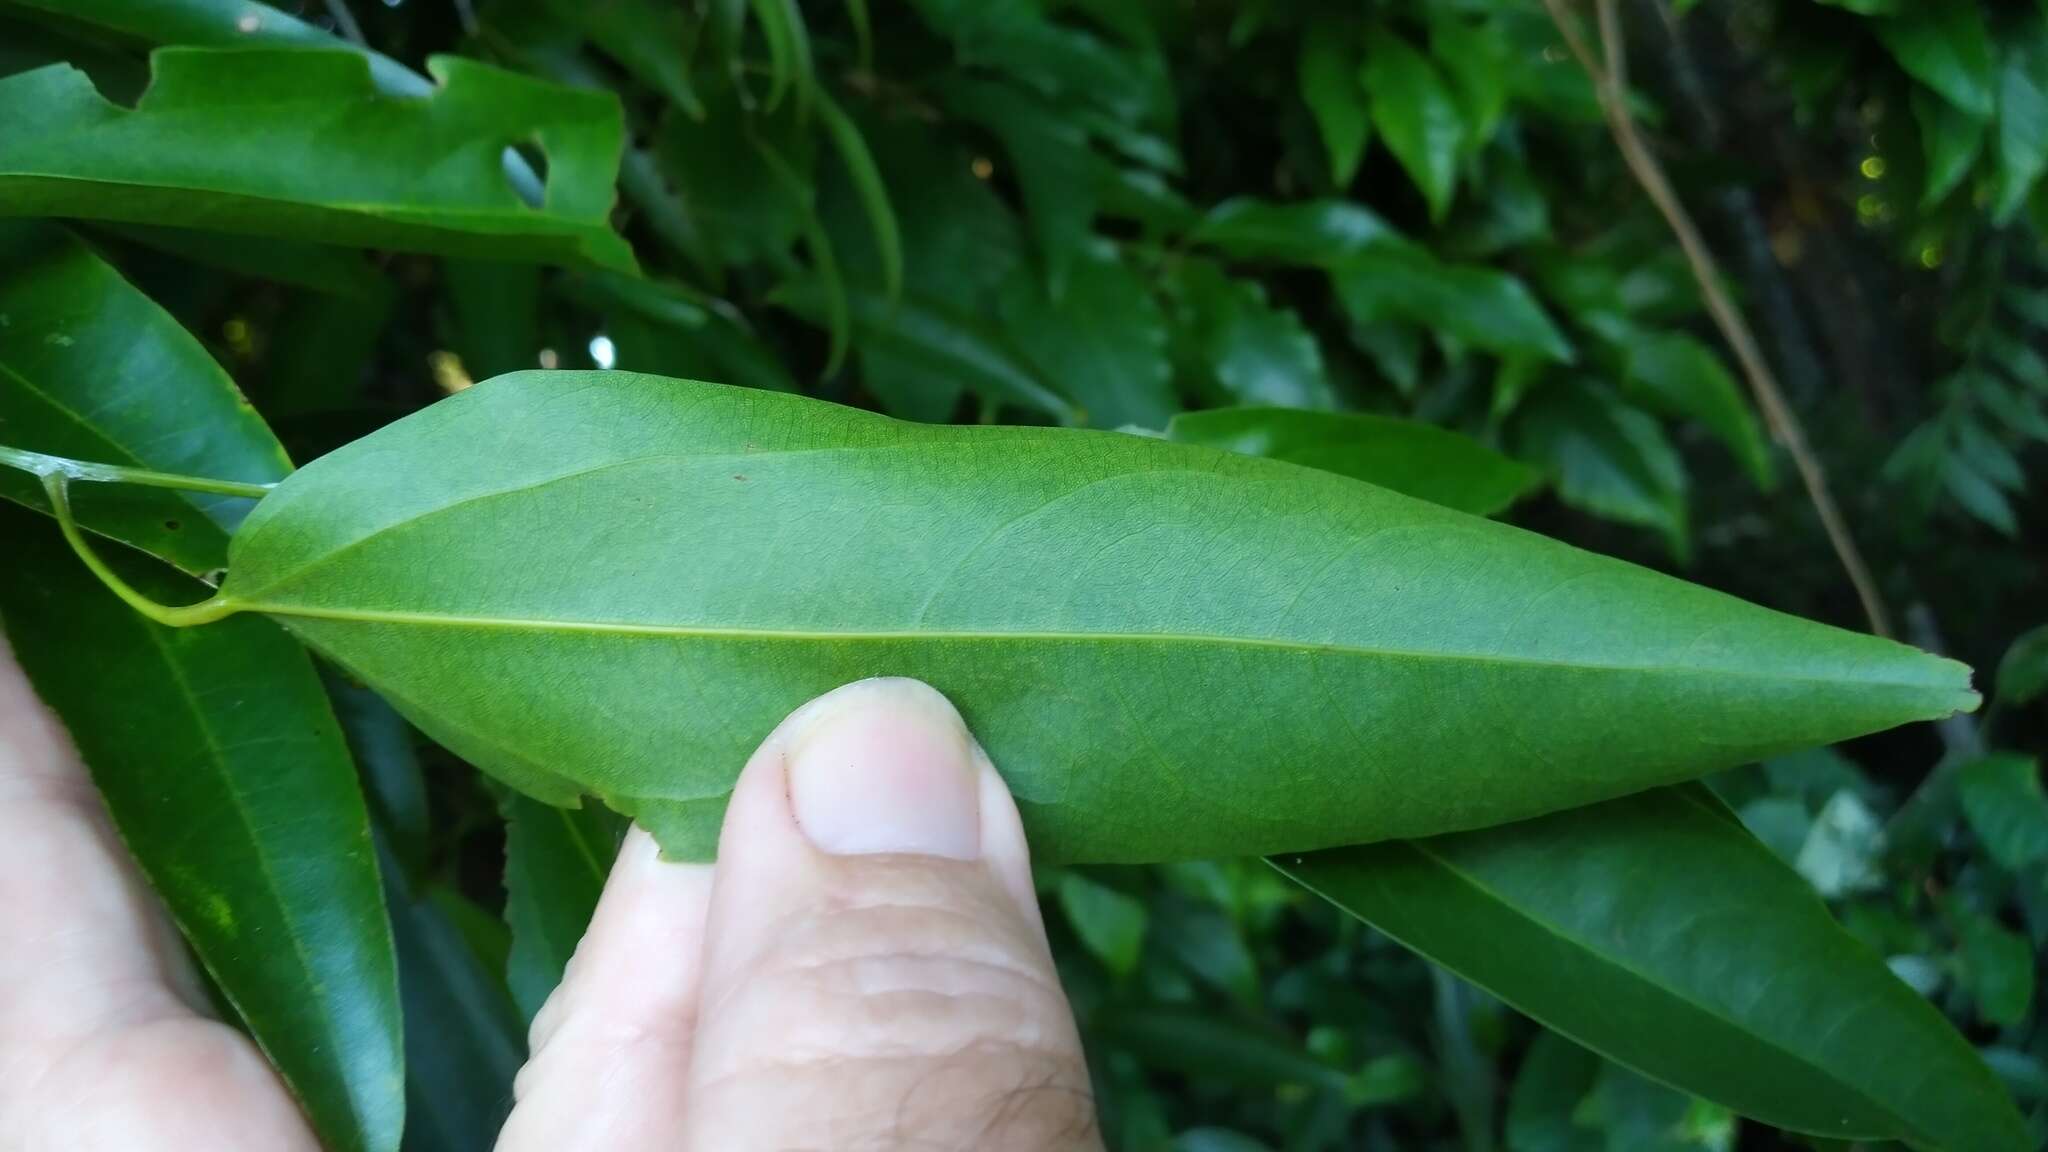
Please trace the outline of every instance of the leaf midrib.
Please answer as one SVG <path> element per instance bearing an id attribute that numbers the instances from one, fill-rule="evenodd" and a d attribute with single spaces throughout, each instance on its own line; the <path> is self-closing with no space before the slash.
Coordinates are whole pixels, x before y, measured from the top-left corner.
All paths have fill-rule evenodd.
<path id="1" fill-rule="evenodd" d="M 220 772 L 235 815 L 248 833 L 252 848 L 260 842 L 254 817 L 248 808 L 246 795 L 233 785 L 233 775 L 226 768 L 228 754 L 208 720 L 193 685 L 156 626 L 137 618 L 137 624 L 161 657 L 171 682 L 186 705 L 193 724 L 202 735 L 212 762 Z M 269 854 L 258 848 L 252 852 L 260 876 L 283 925 L 302 976 L 310 992 L 308 998 L 322 1003 L 321 1015 L 331 1027 L 334 1023 L 327 999 L 319 993 L 322 985 L 303 938 L 302 927 L 291 914 Z M 343 1055 L 334 1045 L 314 1043 L 306 1051 L 320 1054 L 334 1079 L 344 1086 L 342 1096 L 352 1124 L 361 1119 Z M 239 1011 L 247 1011 L 222 980 L 219 985 Z M 257 1042 L 268 1051 L 270 1044 L 261 1034 Z M 312 1086 L 299 1085 L 301 1092 Z"/>
<path id="2" fill-rule="evenodd" d="M 1918 681 L 1851 679 L 1693 666 L 1580 662 L 1501 654 L 1418 650 L 1223 634 L 1038 630 L 885 629 L 829 630 L 691 625 L 457 614 L 422 611 L 339 608 L 225 598 L 230 610 L 294 618 L 395 625 L 715 640 L 728 639 L 825 643 L 917 641 L 948 642 L 1016 642 L 1209 645 L 1273 650 L 1300 654 L 1319 653 L 1372 659 L 1428 661 L 1437 660 L 1603 672 L 1634 672 L 1657 675 L 1686 675 L 1797 684 L 1836 685 L 1851 683 L 1865 686 L 1955 692 L 1966 690 Z"/>
<path id="3" fill-rule="evenodd" d="M 405 625 L 681 638 L 787 640 L 802 642 L 883 642 L 913 640 L 946 642 L 1005 641 L 1200 644 L 1411 661 L 1450 660 L 1511 666 L 1701 676 L 1791 684 L 1838 685 L 1843 683 L 1968 694 L 1967 678 L 1959 686 L 1919 680 L 1880 680 L 1814 675 L 1805 676 L 1734 669 L 1558 660 L 1493 653 L 1415 650 L 1245 635 L 1110 631 L 889 629 L 818 630 L 477 615 L 416 611 L 324 607 L 233 595 L 231 583 L 222 601 L 231 611 L 253 611 L 275 616 Z M 840 445 L 698 453 L 656 452 L 615 459 L 464 497 L 421 510 L 394 523 L 379 526 L 266 582 L 264 592 L 272 592 L 390 532 L 475 504 L 657 459 L 756 460 L 766 457 L 876 451 L 921 447 L 916 441 L 866 445 Z M 238 541 L 249 539 L 262 528 L 260 523 L 238 534 Z"/>

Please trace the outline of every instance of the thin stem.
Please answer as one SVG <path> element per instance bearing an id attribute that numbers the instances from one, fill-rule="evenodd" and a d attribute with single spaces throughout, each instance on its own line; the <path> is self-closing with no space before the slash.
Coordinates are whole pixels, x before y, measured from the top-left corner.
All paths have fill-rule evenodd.
<path id="1" fill-rule="evenodd" d="M 118 597 L 142 615 L 164 626 L 180 627 L 211 622 L 239 610 L 235 604 L 220 595 L 194 605 L 170 606 L 154 601 L 137 590 L 111 570 L 91 547 L 76 522 L 69 500 L 69 477 L 58 471 L 41 474 L 42 483 L 63 536 L 87 568 Z"/>
<path id="2" fill-rule="evenodd" d="M 345 39 L 359 46 L 367 47 L 367 42 L 361 28 L 344 0 L 326 0 L 325 5 L 330 16 L 335 22 L 337 32 Z"/>
<path id="3" fill-rule="evenodd" d="M 192 491 L 260 500 L 274 488 L 275 484 L 259 484 L 190 476 L 112 465 L 79 461 L 0 445 L 0 464 L 23 470 L 47 479 L 54 476 L 69 480 L 113 482 Z"/>
<path id="4" fill-rule="evenodd" d="M 1577 31 L 1564 0 L 1544 0 L 1546 7 L 1572 54 L 1592 81 L 1601 108 L 1618 149 L 1638 184 L 1662 215 L 1683 250 L 1712 320 L 1738 361 L 1773 439 L 1787 450 L 1827 536 L 1864 609 L 1873 634 L 1893 636 L 1887 606 L 1843 516 L 1829 490 L 1824 469 L 1808 443 L 1802 423 L 1785 398 L 1751 330 L 1722 285 L 1718 265 L 1659 164 L 1641 136 L 1627 106 L 1625 47 L 1616 0 L 1596 0 L 1605 65 Z"/>

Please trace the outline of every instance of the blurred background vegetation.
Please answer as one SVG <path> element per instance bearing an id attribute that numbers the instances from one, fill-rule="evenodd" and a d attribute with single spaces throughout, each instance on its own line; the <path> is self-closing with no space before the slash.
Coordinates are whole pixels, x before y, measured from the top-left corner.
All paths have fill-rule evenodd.
<path id="1" fill-rule="evenodd" d="M 2048 220 L 2048 6 L 2013 0 L 1618 0 L 1603 7 L 1527 0 L 845 0 L 309 0 L 287 5 L 62 3 L 0 5 L 0 75 L 69 59 L 117 102 L 140 94 L 156 44 L 345 39 L 374 51 L 386 91 L 424 92 L 430 55 L 455 53 L 560 83 L 617 93 L 628 133 L 612 221 L 633 250 L 572 269 L 395 254 L 364 264 L 281 242 L 205 243 L 146 225 L 89 226 L 91 243 L 211 347 L 301 461 L 487 376 L 525 367 L 612 367 L 815 394 L 917 420 L 1081 423 L 1290 452 L 1271 415 L 1189 418 L 1189 410 L 1252 406 L 1370 413 L 1454 429 L 1515 461 L 1507 520 L 1803 615 L 1868 628 L 1875 609 L 1901 637 L 1974 663 L 1990 706 L 1976 715 L 1755 766 L 1714 782 L 1751 828 L 1980 1045 L 2041 1133 L 2048 1132 L 2048 1040 L 2034 992 L 2048 929 L 2048 809 L 2039 778 L 2048 672 L 2040 446 L 2048 440 L 2048 283 L 2039 242 Z M 1112 1148 L 1223 1152 L 1368 1147 L 1526 1152 L 1830 1146 L 1769 1131 L 1599 1060 L 1305 894 L 1255 860 L 1043 872 L 1050 931 L 1087 1038 Z M 618 833 L 602 813 L 542 822 L 405 728 L 366 691 L 332 682 L 369 782 L 394 894 L 415 1079 L 408 1148 L 486 1147 L 558 960 L 513 947 L 502 926 L 509 807 L 512 917 L 589 905 L 601 876 L 552 864 Z M 1686 253 L 1644 185 L 1666 179 L 1713 267 Z M 514 161 L 551 182 L 569 162 L 545 133 Z M 1758 355 L 1745 366 L 1711 307 L 1742 316 Z M 1812 493 L 1823 475 L 1841 524 L 1825 532 Z M 1857 552 L 1870 573 L 1861 597 L 1843 563 Z M 1588 67 L 1615 82 L 1606 109 Z M 578 924 L 546 924 L 565 951 Z"/>

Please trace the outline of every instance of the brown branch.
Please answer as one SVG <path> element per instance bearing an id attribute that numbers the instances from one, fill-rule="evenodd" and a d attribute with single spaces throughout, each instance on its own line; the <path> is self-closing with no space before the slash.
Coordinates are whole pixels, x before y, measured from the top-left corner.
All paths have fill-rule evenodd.
<path id="1" fill-rule="evenodd" d="M 1888 612 L 1881 594 L 1828 487 L 1823 467 L 1811 450 L 1803 426 L 1785 398 L 1747 322 L 1724 290 L 1716 261 L 1642 136 L 1627 108 L 1626 55 L 1616 0 L 1595 0 L 1605 64 L 1580 35 L 1563 0 L 1543 0 L 1570 51 L 1593 82 L 1598 101 L 1621 156 L 1640 187 L 1660 212 L 1682 249 L 1714 323 L 1738 361 L 1772 438 L 1789 453 L 1827 536 L 1864 609 L 1872 632 L 1881 636 L 1892 636 Z"/>

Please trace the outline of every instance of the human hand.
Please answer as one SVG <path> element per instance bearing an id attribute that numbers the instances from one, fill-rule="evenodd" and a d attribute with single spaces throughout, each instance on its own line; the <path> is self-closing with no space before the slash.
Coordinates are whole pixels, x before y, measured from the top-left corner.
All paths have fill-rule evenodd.
<path id="1" fill-rule="evenodd" d="M 751 757 L 731 799 L 716 866 L 661 863 L 643 831 L 629 834 L 575 961 L 539 1018 L 500 1150 L 876 1148 L 1093 1149 L 1101 1147 L 1079 1041 L 1044 939 L 1015 803 L 947 701 L 915 680 L 872 680 L 846 686 L 799 709 Z M 186 1149 L 313 1150 L 315 1143 L 276 1077 L 244 1036 L 204 1016 L 204 998 L 170 927 L 117 845 L 74 753 L 10 660 L 0 659 L 0 1152 L 50 1147 L 181 1152 Z"/>

